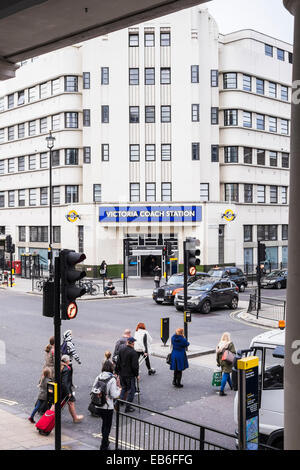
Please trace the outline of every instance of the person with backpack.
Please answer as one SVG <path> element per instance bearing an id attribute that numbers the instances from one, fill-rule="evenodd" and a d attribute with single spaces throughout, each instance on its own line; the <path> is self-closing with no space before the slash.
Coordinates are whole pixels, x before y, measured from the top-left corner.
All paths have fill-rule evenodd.
<path id="1" fill-rule="evenodd" d="M 227 395 L 224 391 L 227 381 L 232 391 L 233 388 L 231 380 L 230 375 L 232 371 L 233 363 L 233 359 L 236 352 L 233 342 L 231 340 L 230 333 L 224 332 L 216 348 L 216 359 L 217 365 L 221 367 L 222 373 L 222 379 L 220 389 L 219 396 L 225 396 Z M 227 353 L 224 355 L 225 351 Z M 227 358 L 224 356 L 228 356 Z"/>
<path id="2" fill-rule="evenodd" d="M 140 358 L 145 356 L 145 361 L 149 376 L 150 375 L 154 375 L 156 371 L 151 368 L 149 355 L 151 354 L 151 346 L 152 338 L 149 333 L 146 329 L 145 323 L 138 323 L 134 336 L 136 340 L 134 344 L 134 349 L 138 354 Z"/>
<path id="3" fill-rule="evenodd" d="M 120 381 L 122 389 L 120 396 L 120 400 L 124 400 L 125 395 L 127 392 L 127 402 L 131 403 L 133 399 L 136 392 L 136 387 L 135 382 L 139 380 L 139 368 L 138 355 L 134 348 L 134 342 L 136 341 L 134 337 L 129 337 L 126 342 L 126 346 L 120 349 L 116 366 L 116 372 L 120 377 Z M 125 412 L 132 412 L 136 409 L 128 404 L 127 404 L 125 408 Z"/>
<path id="4" fill-rule="evenodd" d="M 109 450 L 109 436 L 112 424 L 114 407 L 114 400 L 119 398 L 121 390 L 117 385 L 116 379 L 113 372 L 114 372 L 113 364 L 110 360 L 106 360 L 102 366 L 102 371 L 96 378 L 93 385 L 91 393 L 92 398 L 92 402 L 94 406 L 95 414 L 101 417 L 102 421 L 102 426 L 101 430 L 102 436 L 102 440 L 100 450 Z"/>

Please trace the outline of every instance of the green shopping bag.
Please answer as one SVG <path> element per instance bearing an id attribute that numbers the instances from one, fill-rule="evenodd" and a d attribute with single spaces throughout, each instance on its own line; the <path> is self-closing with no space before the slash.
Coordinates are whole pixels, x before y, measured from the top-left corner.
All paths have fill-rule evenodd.
<path id="1" fill-rule="evenodd" d="M 213 372 L 212 381 L 212 386 L 220 387 L 222 378 L 222 373 L 220 369 L 218 369 Z"/>

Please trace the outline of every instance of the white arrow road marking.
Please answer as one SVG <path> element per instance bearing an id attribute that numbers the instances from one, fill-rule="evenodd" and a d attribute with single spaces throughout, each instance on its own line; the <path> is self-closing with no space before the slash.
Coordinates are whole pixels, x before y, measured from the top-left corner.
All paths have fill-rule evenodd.
<path id="1" fill-rule="evenodd" d="M 1 403 L 11 406 L 18 404 L 19 403 L 11 400 L 9 400 L 2 398 L 0 398 L 0 403 Z"/>

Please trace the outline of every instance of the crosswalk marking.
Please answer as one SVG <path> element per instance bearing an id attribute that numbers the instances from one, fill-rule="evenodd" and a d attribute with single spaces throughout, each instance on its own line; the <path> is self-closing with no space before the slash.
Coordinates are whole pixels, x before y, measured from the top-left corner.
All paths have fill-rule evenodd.
<path id="1" fill-rule="evenodd" d="M 120 446 L 128 448 L 131 450 L 143 450 L 141 448 L 129 443 L 123 441 L 119 441 Z M 102 438 L 102 434 L 100 433 L 93 433 L 92 436 L 96 438 Z M 114 437 L 110 436 L 109 439 L 110 442 L 115 443 L 116 441 Z"/>
<path id="2" fill-rule="evenodd" d="M 5 405 L 13 406 L 18 404 L 18 402 L 10 400 L 4 399 L 5 398 L 0 398 L 0 403 L 7 404 Z"/>

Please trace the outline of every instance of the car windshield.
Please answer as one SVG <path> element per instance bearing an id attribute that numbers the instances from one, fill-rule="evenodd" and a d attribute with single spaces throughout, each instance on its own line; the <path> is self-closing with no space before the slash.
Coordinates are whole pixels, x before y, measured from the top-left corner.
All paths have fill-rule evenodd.
<path id="1" fill-rule="evenodd" d="M 214 277 L 219 277 L 221 278 L 223 274 L 223 271 L 222 270 L 218 270 L 210 269 L 212 270 L 208 271 L 208 275 Z"/>
<path id="2" fill-rule="evenodd" d="M 167 283 L 168 285 L 183 284 L 183 276 L 181 275 L 174 275 L 170 277 Z"/>
<path id="3" fill-rule="evenodd" d="M 274 278 L 280 275 L 282 273 L 279 271 L 274 271 L 270 273 L 266 276 L 267 279 L 272 278 Z"/>
<path id="4" fill-rule="evenodd" d="M 214 284 L 214 282 L 208 282 L 205 280 L 199 280 L 195 282 L 189 287 L 192 289 L 196 289 L 202 291 L 206 291 L 211 290 Z"/>

